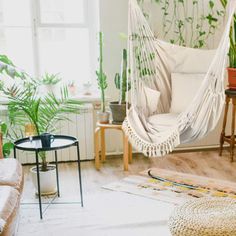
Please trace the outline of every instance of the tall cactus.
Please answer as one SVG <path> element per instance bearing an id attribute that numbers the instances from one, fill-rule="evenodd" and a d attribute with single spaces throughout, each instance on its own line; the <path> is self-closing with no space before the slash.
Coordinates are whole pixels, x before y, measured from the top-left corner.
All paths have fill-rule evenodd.
<path id="1" fill-rule="evenodd" d="M 98 86 L 101 92 L 101 111 L 104 112 L 105 112 L 105 90 L 107 87 L 107 78 L 104 72 L 103 71 L 103 40 L 103 36 L 102 32 L 99 32 L 99 49 L 100 53 L 99 58 L 99 69 L 100 70 L 96 71 L 97 76 Z"/>
<path id="2" fill-rule="evenodd" d="M 130 83 L 127 83 L 127 50 L 125 49 L 123 49 L 122 58 L 121 70 L 120 74 L 118 73 L 115 74 L 115 78 L 114 80 L 116 87 L 116 88 L 120 90 L 119 104 L 125 103 L 126 101 L 126 93 L 131 87 Z"/>

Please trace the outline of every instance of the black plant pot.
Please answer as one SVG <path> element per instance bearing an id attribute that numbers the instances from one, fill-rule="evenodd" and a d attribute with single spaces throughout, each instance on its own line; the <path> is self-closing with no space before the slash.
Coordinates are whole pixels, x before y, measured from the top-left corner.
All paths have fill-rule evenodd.
<path id="1" fill-rule="evenodd" d="M 108 103 L 111 110 L 113 122 L 112 120 L 113 125 L 114 124 L 122 124 L 126 116 L 126 103 L 119 104 L 119 102 L 117 101 L 113 102 Z"/>

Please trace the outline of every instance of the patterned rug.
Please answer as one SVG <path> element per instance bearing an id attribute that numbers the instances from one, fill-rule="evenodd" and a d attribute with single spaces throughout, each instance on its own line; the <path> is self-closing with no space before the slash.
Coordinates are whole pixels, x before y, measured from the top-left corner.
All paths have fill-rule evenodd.
<path id="1" fill-rule="evenodd" d="M 146 171 L 140 173 L 140 175 L 133 175 L 125 178 L 120 181 L 109 184 L 102 187 L 109 190 L 124 192 L 166 202 L 170 203 L 179 204 L 184 202 L 189 199 L 193 198 L 208 197 L 227 197 L 236 199 L 236 183 L 222 180 L 204 177 L 188 174 L 162 169 L 153 168 Z"/>

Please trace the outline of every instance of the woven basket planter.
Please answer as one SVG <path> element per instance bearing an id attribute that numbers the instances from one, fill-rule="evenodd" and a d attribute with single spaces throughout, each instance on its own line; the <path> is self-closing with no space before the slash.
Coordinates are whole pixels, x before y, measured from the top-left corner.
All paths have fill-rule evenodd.
<path id="1" fill-rule="evenodd" d="M 170 217 L 169 222 L 169 228 L 173 236 L 236 236 L 236 201 L 228 198 L 201 198 L 187 202 L 181 206 L 176 208 Z"/>

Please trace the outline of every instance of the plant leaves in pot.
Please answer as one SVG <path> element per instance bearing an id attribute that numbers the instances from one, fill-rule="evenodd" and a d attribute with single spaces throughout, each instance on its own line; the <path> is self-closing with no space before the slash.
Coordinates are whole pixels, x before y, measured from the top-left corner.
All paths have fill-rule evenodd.
<path id="1" fill-rule="evenodd" d="M 229 89 L 236 90 L 236 15 L 234 15 L 232 26 L 231 26 L 229 38 L 230 38 L 230 46 L 228 55 L 229 57 L 229 67 L 227 68 L 228 74 L 228 85 Z M 220 0 L 223 7 L 226 8 L 228 0 Z"/>
<path id="2" fill-rule="evenodd" d="M 119 89 L 120 93 L 119 97 L 119 101 L 110 102 L 109 104 L 112 114 L 113 121 L 111 122 L 114 124 L 122 124 L 126 116 L 126 110 L 127 106 L 126 99 L 126 92 L 130 90 L 131 86 L 129 82 L 127 82 L 127 50 L 125 49 L 123 49 L 122 58 L 121 69 L 121 73 L 122 74 L 116 73 L 114 81 L 117 89 Z"/>
<path id="3" fill-rule="evenodd" d="M 236 90 L 236 20 L 234 16 L 234 18 L 233 27 L 231 27 L 230 34 L 230 44 L 229 55 L 229 67 L 227 68 L 228 72 L 228 87 L 231 89 Z"/>
<path id="4" fill-rule="evenodd" d="M 40 135 L 44 133 L 53 133 L 57 131 L 57 125 L 59 121 L 68 120 L 68 114 L 78 114 L 82 103 L 76 99 L 71 99 L 69 96 L 67 86 L 60 88 L 60 96 L 57 96 L 53 93 L 47 93 L 43 98 L 41 95 L 39 90 L 37 89 L 38 81 L 31 77 L 25 73 L 18 72 L 16 67 L 11 64 L 11 70 L 14 70 L 14 75 L 17 74 L 22 81 L 22 86 L 18 86 L 14 85 L 10 87 L 2 86 L 1 91 L 8 99 L 8 110 L 9 122 L 12 127 L 12 133 L 15 133 L 16 127 L 20 134 L 23 134 L 26 129 L 26 126 L 31 128 L 26 130 L 32 133 L 27 136 Z M 41 185 L 41 193 L 45 195 L 55 192 L 56 186 L 55 166 L 48 163 L 46 152 L 38 152 L 41 159 L 40 171 Z M 33 180 L 35 184 L 35 188 L 37 189 L 37 184 L 35 180 L 35 168 L 32 168 Z M 8 71 L 5 72 L 14 79 Z M 2 73 L 5 71 L 0 71 Z M 1 66 L 1 59 L 0 64 Z"/>

